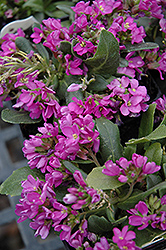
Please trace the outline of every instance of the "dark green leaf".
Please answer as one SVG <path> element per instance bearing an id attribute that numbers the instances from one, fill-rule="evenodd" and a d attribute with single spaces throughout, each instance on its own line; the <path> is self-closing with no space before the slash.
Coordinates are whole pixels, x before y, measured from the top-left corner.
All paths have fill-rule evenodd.
<path id="1" fill-rule="evenodd" d="M 95 54 L 92 58 L 89 58 L 84 61 L 86 65 L 87 65 L 91 72 L 93 75 L 93 73 L 100 74 L 103 76 L 107 75 L 105 74 L 112 75 L 116 72 L 117 68 L 119 65 L 119 45 L 116 38 L 109 32 L 103 29 L 101 32 L 99 40 L 99 42 L 96 53 Z"/>
<path id="2" fill-rule="evenodd" d="M 24 167 L 23 167 L 16 170 L 1 184 L 0 189 L 0 193 L 3 194 L 14 196 L 16 196 L 20 195 L 22 191 L 21 182 L 25 180 L 26 180 L 28 175 L 32 175 L 34 178 L 38 178 L 37 177 L 41 180 L 45 180 L 44 176 L 41 172 L 40 170 L 36 169 L 30 169 L 30 167 L 28 166 Z"/>
<path id="3" fill-rule="evenodd" d="M 81 89 L 77 90 L 79 91 L 70 92 L 66 92 L 66 103 L 67 105 L 72 102 L 73 102 L 72 98 L 75 97 L 79 100 L 83 100 L 83 93 Z"/>
<path id="4" fill-rule="evenodd" d="M 95 215 L 91 215 L 88 219 L 88 231 L 98 234 L 102 234 L 102 233 L 111 231 L 112 229 L 112 225 L 104 216 L 100 217 Z"/>
<path id="5" fill-rule="evenodd" d="M 132 158 L 133 153 L 136 153 L 136 145 L 129 145 L 126 147 L 124 147 L 123 155 L 127 160 L 131 160 Z"/>
<path id="6" fill-rule="evenodd" d="M 123 202 L 118 203 L 117 206 L 122 209 L 125 210 L 129 209 L 134 208 L 136 204 L 140 201 L 145 199 L 147 197 L 152 193 L 155 193 L 157 190 L 166 189 L 166 182 L 161 182 L 163 183 L 160 183 L 155 186 L 144 192 L 138 193 L 139 194 L 134 194 L 128 198 L 128 199 Z"/>
<path id="7" fill-rule="evenodd" d="M 166 180 L 166 163 L 164 163 L 163 166 L 163 170 L 165 178 Z"/>
<path id="8" fill-rule="evenodd" d="M 103 77 L 99 75 L 95 75 L 95 80 L 91 82 L 88 86 L 87 90 L 90 91 L 99 92 L 103 91 L 107 89 L 108 81 Z M 112 76 L 110 79 L 110 82 L 114 79 L 116 78 Z"/>
<path id="9" fill-rule="evenodd" d="M 2 110 L 1 117 L 3 121 L 14 124 L 30 124 L 39 123 L 41 120 L 41 118 L 37 119 L 34 119 L 30 118 L 29 113 L 28 113 L 24 111 L 18 111 L 11 109 L 5 108 L 7 109 Z"/>
<path id="10" fill-rule="evenodd" d="M 118 126 L 116 125 L 112 122 L 105 118 L 102 117 L 96 120 L 96 127 L 100 134 L 100 149 L 103 160 L 106 161 L 108 158 L 114 161 L 119 160 L 119 159 L 122 155 L 122 147 L 120 143 L 120 138 Z"/>
<path id="11" fill-rule="evenodd" d="M 158 236 L 162 235 L 164 233 L 161 230 L 152 228 L 151 226 L 150 226 L 146 228 L 142 231 L 143 230 L 138 230 L 137 227 L 129 228 L 132 230 L 136 233 L 136 237 L 135 241 L 137 246 L 142 247 L 143 247 L 144 244 L 148 244 L 150 246 L 149 244 L 152 243 L 151 247 L 147 247 L 150 249 L 148 250 L 153 249 L 160 250 L 159 249 L 155 247 L 155 244 L 153 245 L 152 242 L 152 240 Z M 154 246 L 154 248 L 152 247 L 153 246 Z"/>
<path id="12" fill-rule="evenodd" d="M 68 88 L 70 84 L 75 83 L 79 83 L 77 84 L 81 83 L 80 76 L 69 75 L 69 76 L 65 74 L 64 78 L 61 80 L 59 80 L 59 86 L 57 90 L 56 89 L 56 93 L 61 101 L 61 99 L 65 99 L 66 97 L 67 88 Z"/>
<path id="13" fill-rule="evenodd" d="M 166 138 L 166 127 L 165 125 L 161 125 L 159 126 L 151 133 L 147 136 L 137 139 L 132 139 L 130 140 L 126 143 L 127 145 L 132 144 L 136 144 L 148 142 L 155 140 L 157 140 L 161 139 Z"/>
<path id="14" fill-rule="evenodd" d="M 34 51 L 34 49 L 31 44 L 30 41 L 29 42 L 26 38 L 22 37 L 17 37 L 15 41 L 16 47 L 22 51 L 28 54 L 31 52 L 29 51 Z"/>
<path id="15" fill-rule="evenodd" d="M 49 61 L 49 54 L 47 50 L 43 45 L 44 44 L 40 43 L 35 45 L 38 53 L 42 56 L 43 59 L 47 60 L 48 63 Z"/>
<path id="16" fill-rule="evenodd" d="M 60 46 L 59 50 L 63 52 L 65 54 L 71 54 L 71 43 L 67 41 L 62 41 L 60 42 Z"/>
<path id="17" fill-rule="evenodd" d="M 84 179 L 85 178 L 87 177 L 87 175 L 84 171 L 80 169 L 72 163 L 68 161 L 64 160 L 63 163 L 63 164 L 72 174 L 77 170 L 79 170 L 81 173 Z"/>
<path id="18" fill-rule="evenodd" d="M 152 175 L 148 175 L 146 179 L 147 183 L 147 189 L 149 189 L 155 186 L 161 182 L 162 182 L 162 181 L 161 177 L 154 174 L 150 174 Z"/>
<path id="19" fill-rule="evenodd" d="M 127 44 L 125 46 L 126 48 L 122 51 L 126 52 L 136 51 L 143 50 L 152 49 L 159 48 L 159 45 L 157 43 L 149 42 L 144 42 L 146 43 L 133 44 L 135 45 Z"/>
<path id="20" fill-rule="evenodd" d="M 43 0 L 28 0 L 27 2 L 23 4 L 23 8 L 29 7 L 35 11 L 38 12 L 43 12 L 44 10 Z"/>
<path id="21" fill-rule="evenodd" d="M 68 190 L 67 192 L 68 186 L 64 186 L 60 185 L 61 186 L 56 187 L 54 191 L 55 192 L 57 201 L 62 202 L 64 197 L 68 192 Z"/>
<path id="22" fill-rule="evenodd" d="M 73 10 L 72 10 L 70 6 L 64 5 L 59 5 L 55 6 L 58 7 L 56 8 L 62 11 L 68 15 L 69 15 L 70 20 L 74 21 L 74 18 L 75 14 Z"/>
<path id="23" fill-rule="evenodd" d="M 139 138 L 149 135 L 151 132 L 152 134 L 153 129 L 154 119 L 154 115 L 156 107 L 156 103 L 152 103 L 154 104 L 150 104 L 148 110 L 142 114 L 141 123 L 140 122 L 139 133 L 138 138 Z"/>
<path id="24" fill-rule="evenodd" d="M 148 162 L 154 162 L 158 165 L 162 164 L 161 163 L 162 155 L 162 151 L 161 144 L 157 142 L 152 144 L 148 147 L 148 148 L 145 153 L 145 156 L 148 157 Z"/>
<path id="25" fill-rule="evenodd" d="M 96 189 L 100 189 L 105 190 L 114 189 L 119 187 L 125 184 L 118 181 L 118 180 L 116 176 L 109 176 L 102 173 L 102 170 L 106 167 L 95 167 L 97 168 L 93 168 L 93 169 L 88 175 L 86 180 L 89 186 L 91 186 Z"/>
<path id="26" fill-rule="evenodd" d="M 119 67 L 127 67 L 129 63 L 128 60 L 125 59 L 121 57 L 120 56 Z"/>

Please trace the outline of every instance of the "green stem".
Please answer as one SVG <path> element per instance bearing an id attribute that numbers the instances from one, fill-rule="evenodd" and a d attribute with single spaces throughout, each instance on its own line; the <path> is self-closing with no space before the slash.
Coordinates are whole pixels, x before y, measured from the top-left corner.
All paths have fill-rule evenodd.
<path id="1" fill-rule="evenodd" d="M 130 187 L 128 192 L 124 197 L 120 198 L 118 197 L 110 199 L 110 203 L 112 204 L 116 204 L 117 203 L 122 202 L 129 198 L 130 195 L 132 194 L 134 185 L 136 184 L 134 182 L 130 184 L 129 183 Z"/>
<path id="2" fill-rule="evenodd" d="M 93 161 L 97 167 L 101 167 L 101 166 L 96 157 L 93 153 L 92 150 L 87 148 L 88 152 L 89 152 L 89 156 L 93 159 Z"/>

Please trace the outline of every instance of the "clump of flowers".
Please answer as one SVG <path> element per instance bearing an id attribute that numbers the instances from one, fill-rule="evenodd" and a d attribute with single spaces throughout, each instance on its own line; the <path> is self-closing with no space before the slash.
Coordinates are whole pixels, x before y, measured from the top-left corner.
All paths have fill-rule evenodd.
<path id="1" fill-rule="evenodd" d="M 141 201 L 136 205 L 134 209 L 130 209 L 128 212 L 131 214 L 132 214 L 129 218 L 129 224 L 135 226 L 139 226 L 138 229 L 138 230 L 142 230 L 150 225 L 151 225 L 152 228 L 157 228 L 161 230 L 166 230 L 166 221 L 165 223 L 166 217 L 166 213 L 164 209 L 164 205 L 166 204 L 165 199 L 166 199 L 166 195 L 165 195 L 160 199 L 156 198 L 158 197 L 156 196 L 151 195 L 149 198 L 147 205 L 145 202 Z"/>
<path id="2" fill-rule="evenodd" d="M 115 250 L 119 249 L 138 250 L 156 237 L 162 237 L 166 227 L 166 214 L 165 210 L 166 200 L 166 170 L 165 163 L 166 129 L 165 94 L 159 83 L 163 81 L 164 87 L 166 67 L 165 44 L 166 22 L 165 15 L 166 5 L 164 1 L 148 0 L 135 1 L 109 0 L 96 0 L 92 2 L 81 1 L 69 8 L 69 20 L 64 24 L 63 20 L 50 17 L 39 23 L 34 24 L 30 35 L 20 29 L 14 34 L 7 34 L 1 38 L 0 63 L 0 105 L 9 100 L 12 102 L 12 110 L 6 109 L 2 111 L 2 119 L 12 123 L 36 125 L 37 129 L 30 131 L 29 136 L 24 141 L 22 150 L 29 166 L 18 169 L 0 187 L 0 193 L 5 193 L 13 195 L 13 191 L 8 191 L 8 183 L 16 180 L 20 173 L 22 177 L 21 187 L 22 187 L 21 197 L 16 207 L 15 213 L 19 216 L 18 223 L 30 218 L 30 227 L 35 230 L 35 236 L 40 235 L 42 239 L 46 239 L 52 229 L 59 234 L 60 239 L 76 249 L 89 250 Z M 15 193 L 20 194 L 20 178 L 15 187 Z M 152 78 L 154 71 L 159 80 L 155 82 Z M 139 236 L 140 230 L 144 231 L 141 240 Z"/>
<path id="3" fill-rule="evenodd" d="M 129 162 L 126 158 L 122 157 L 114 163 L 112 160 L 110 160 L 105 163 L 105 167 L 102 171 L 105 175 L 112 176 L 117 176 L 119 181 L 123 183 L 135 183 L 140 182 L 145 178 L 147 174 L 152 174 L 160 170 L 162 168 L 159 166 L 157 166 L 155 162 L 147 162 L 147 158 L 148 159 L 146 156 L 142 156 L 135 153 L 132 156 L 132 160 L 130 161 Z"/>

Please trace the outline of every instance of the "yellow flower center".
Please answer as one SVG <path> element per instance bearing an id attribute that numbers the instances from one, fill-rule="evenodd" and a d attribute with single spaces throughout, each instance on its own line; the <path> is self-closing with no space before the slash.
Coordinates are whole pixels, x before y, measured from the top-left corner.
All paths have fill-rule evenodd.
<path id="1" fill-rule="evenodd" d="M 77 134 L 73 134 L 74 139 L 77 139 L 78 138 Z"/>
<path id="2" fill-rule="evenodd" d="M 79 45 L 82 47 L 85 47 L 86 45 L 86 43 L 82 41 L 83 42 Z"/>
<path id="3" fill-rule="evenodd" d="M 104 9 L 101 5 L 99 8 L 102 12 Z"/>
<path id="4" fill-rule="evenodd" d="M 129 101 L 128 100 L 127 106 L 131 106 L 131 102 Z"/>
<path id="5" fill-rule="evenodd" d="M 129 24 L 128 21 L 125 25 L 124 23 L 124 26 L 126 29 L 129 28 Z"/>

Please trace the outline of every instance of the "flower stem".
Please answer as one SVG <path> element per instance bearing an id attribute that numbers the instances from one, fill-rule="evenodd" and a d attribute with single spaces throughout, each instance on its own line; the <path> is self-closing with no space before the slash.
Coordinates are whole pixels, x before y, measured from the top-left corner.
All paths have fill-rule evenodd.
<path id="1" fill-rule="evenodd" d="M 93 153 L 92 150 L 87 148 L 89 153 L 89 155 L 93 160 L 93 161 L 97 167 L 101 167 L 101 166 L 96 157 Z"/>
<path id="2" fill-rule="evenodd" d="M 112 204 L 116 204 L 117 203 L 122 202 L 129 198 L 130 195 L 132 194 L 134 185 L 136 184 L 134 182 L 128 185 L 130 186 L 128 193 L 123 197 L 121 198 L 118 197 L 110 199 L 110 203 Z"/>

